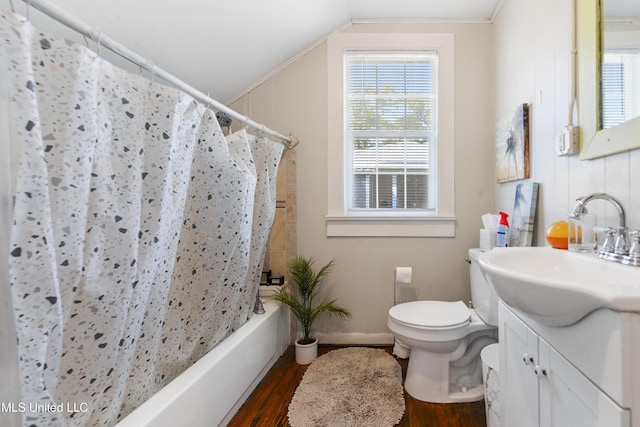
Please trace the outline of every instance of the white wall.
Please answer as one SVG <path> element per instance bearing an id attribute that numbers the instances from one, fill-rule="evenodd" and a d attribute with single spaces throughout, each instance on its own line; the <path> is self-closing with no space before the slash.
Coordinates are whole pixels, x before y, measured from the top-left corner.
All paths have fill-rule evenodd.
<path id="1" fill-rule="evenodd" d="M 640 228 L 640 150 L 590 161 L 580 161 L 578 156 L 556 157 L 554 150 L 554 137 L 569 121 L 572 0 L 505 0 L 493 24 L 362 24 L 349 27 L 345 31 L 397 31 L 456 32 L 456 237 L 452 239 L 346 238 L 330 239 L 325 236 L 326 190 L 326 46 L 322 44 L 294 62 L 238 101 L 233 107 L 276 129 L 293 131 L 302 142 L 298 149 L 298 245 L 300 254 L 315 257 L 320 263 L 336 257 L 338 265 L 328 281 L 332 295 L 354 312 L 351 321 L 323 320 L 315 328 L 326 342 L 375 342 L 386 339 L 386 312 L 393 303 L 393 268 L 404 264 L 414 267 L 414 283 L 418 283 L 420 299 L 469 299 L 466 249 L 478 245 L 477 231 L 482 213 L 513 210 L 516 183 L 494 184 L 494 127 L 496 122 L 522 103 L 530 104 L 530 136 L 531 180 L 540 183 L 537 228 L 534 244 L 545 246 L 545 229 L 555 221 L 566 219 L 578 196 L 603 191 L 618 197 L 626 208 L 630 228 Z M 600 214 L 607 225 L 618 221 L 614 210 L 603 202 L 594 202 L 590 210 Z"/>
<path id="2" fill-rule="evenodd" d="M 325 223 L 327 196 L 327 78 L 326 44 L 321 44 L 292 63 L 233 104 L 233 108 L 281 132 L 291 131 L 302 141 L 297 149 L 298 254 L 315 258 L 319 266 L 334 257 L 338 263 L 326 283 L 340 304 L 353 311 L 352 320 L 322 319 L 314 326 L 322 342 L 363 343 L 392 342 L 386 327 L 387 311 L 393 304 L 393 279 L 395 266 L 410 266 L 414 268 L 413 278 L 421 299 L 466 300 L 470 299 L 468 265 L 465 261 L 468 248 L 477 246 L 481 215 L 493 209 L 493 122 L 493 32 L 491 24 L 356 24 L 344 30 L 366 32 L 455 32 L 455 117 L 455 201 L 457 222 L 455 238 L 327 238 Z"/>
<path id="3" fill-rule="evenodd" d="M 632 228 L 640 228 L 640 150 L 589 161 L 580 161 L 579 156 L 557 157 L 554 153 L 554 137 L 568 122 L 570 90 L 571 12 L 572 0 L 505 0 L 494 23 L 495 47 L 495 118 L 501 118 L 521 103 L 530 102 L 530 118 L 531 180 L 541 183 L 538 210 L 537 245 L 542 246 L 547 245 L 544 234 L 547 227 L 555 221 L 566 219 L 577 197 L 595 192 L 606 192 L 618 197 L 626 208 L 628 225 Z M 495 185 L 495 210 L 513 207 L 514 189 L 518 182 Z M 617 217 L 615 210 L 604 202 L 594 202 L 590 208 L 591 212 L 600 213 L 607 225 L 617 225 Z"/>

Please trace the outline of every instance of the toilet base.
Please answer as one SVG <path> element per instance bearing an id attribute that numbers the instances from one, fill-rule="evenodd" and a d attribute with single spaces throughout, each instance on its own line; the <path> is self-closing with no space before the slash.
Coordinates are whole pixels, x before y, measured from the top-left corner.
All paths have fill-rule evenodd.
<path id="1" fill-rule="evenodd" d="M 484 386 L 481 384 L 464 392 L 460 391 L 449 394 L 449 400 L 442 403 L 451 403 L 474 402 L 484 399 Z"/>
<path id="2" fill-rule="evenodd" d="M 397 339 L 395 339 L 393 350 L 393 355 L 401 359 L 408 359 L 410 354 L 410 348 L 403 343 Z"/>
<path id="3" fill-rule="evenodd" d="M 483 400 L 484 395 L 484 388 L 482 382 L 468 389 L 449 383 L 449 372 L 450 354 L 433 353 L 413 348 L 410 357 L 404 387 L 408 394 L 418 400 L 431 403 L 449 403 L 472 402 Z"/>

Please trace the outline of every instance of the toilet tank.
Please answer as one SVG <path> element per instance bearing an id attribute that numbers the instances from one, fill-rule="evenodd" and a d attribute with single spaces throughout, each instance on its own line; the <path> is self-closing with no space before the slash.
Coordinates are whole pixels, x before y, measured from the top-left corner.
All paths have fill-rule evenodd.
<path id="1" fill-rule="evenodd" d="M 481 319 L 486 323 L 493 326 L 498 326 L 498 297 L 491 285 L 485 279 L 480 269 L 478 262 L 478 256 L 483 252 L 477 248 L 469 249 L 470 271 L 470 275 L 471 293 L 473 306 Z"/>

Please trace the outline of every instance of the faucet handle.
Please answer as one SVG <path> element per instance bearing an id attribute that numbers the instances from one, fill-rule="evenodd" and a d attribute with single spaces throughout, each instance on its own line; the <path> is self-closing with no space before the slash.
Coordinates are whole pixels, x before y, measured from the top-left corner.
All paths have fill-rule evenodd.
<path id="1" fill-rule="evenodd" d="M 616 255 L 627 255 L 629 252 L 629 246 L 627 240 L 627 231 L 626 227 L 618 227 L 618 231 L 614 251 Z"/>
<path id="2" fill-rule="evenodd" d="M 605 230 L 606 237 L 602 249 L 599 253 L 598 256 L 603 259 L 618 262 L 622 262 L 624 258 L 628 258 L 629 248 L 627 241 L 627 229 L 624 227 L 619 227 L 617 231 L 611 227 L 607 227 Z"/>
<path id="3" fill-rule="evenodd" d="M 605 239 L 602 246 L 601 253 L 613 253 L 614 251 L 614 241 L 616 232 L 614 228 L 610 227 L 608 227 L 604 229 L 605 235 Z"/>
<path id="4" fill-rule="evenodd" d="M 632 242 L 630 250 L 628 255 L 622 257 L 621 262 L 624 264 L 638 267 L 640 264 L 640 230 L 635 230 L 629 233 L 633 242 Z"/>
<path id="5" fill-rule="evenodd" d="M 640 258 L 640 230 L 635 230 L 630 232 L 631 240 L 632 238 L 632 243 L 629 252 L 629 256 L 637 258 Z"/>

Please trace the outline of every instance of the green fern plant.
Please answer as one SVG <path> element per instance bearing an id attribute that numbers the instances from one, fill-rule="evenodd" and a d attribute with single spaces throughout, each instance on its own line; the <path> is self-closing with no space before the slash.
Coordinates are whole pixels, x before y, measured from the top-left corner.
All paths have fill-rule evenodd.
<path id="1" fill-rule="evenodd" d="M 325 312 L 331 315 L 336 314 L 344 318 L 351 317 L 350 311 L 335 304 L 336 299 L 324 299 L 319 305 L 313 306 L 314 300 L 318 295 L 321 283 L 331 270 L 336 260 L 332 260 L 315 273 L 313 269 L 314 259 L 298 256 L 289 260 L 289 270 L 294 292 L 290 289 L 280 289 L 274 294 L 273 299 L 288 306 L 301 324 L 303 331 L 303 337 L 298 340 L 298 344 L 309 344 L 314 341 L 310 335 L 310 330 L 313 323 L 320 314 Z"/>

